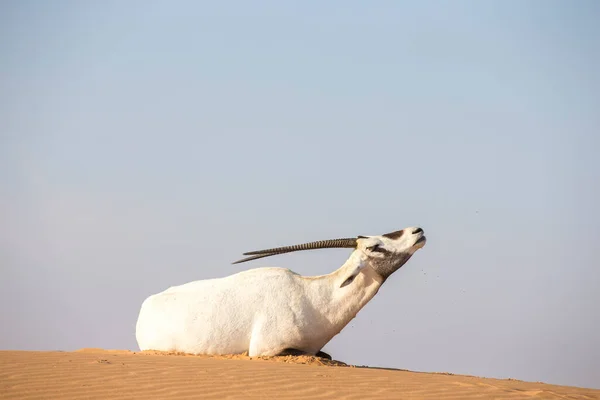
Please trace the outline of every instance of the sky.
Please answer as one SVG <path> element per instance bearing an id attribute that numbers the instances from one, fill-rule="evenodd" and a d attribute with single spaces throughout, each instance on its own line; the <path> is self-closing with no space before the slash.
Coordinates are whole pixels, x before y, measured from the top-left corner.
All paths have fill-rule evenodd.
<path id="1" fill-rule="evenodd" d="M 424 228 L 429 243 L 389 279 L 349 325 L 322 349 L 337 359 L 351 364 L 507 378 L 600 388 L 600 271 L 597 252 L 600 235 L 600 24 L 600 3 L 593 1 L 339 1 L 323 2 L 65 1 L 2 1 L 0 11 L 0 349 L 71 350 L 87 347 L 136 350 L 135 323 L 143 299 L 174 285 L 265 266 L 284 266 L 304 275 L 326 274 L 341 266 L 349 254 L 348 248 L 295 253 L 232 265 L 245 251 L 331 238 L 381 234 L 414 225 Z"/>

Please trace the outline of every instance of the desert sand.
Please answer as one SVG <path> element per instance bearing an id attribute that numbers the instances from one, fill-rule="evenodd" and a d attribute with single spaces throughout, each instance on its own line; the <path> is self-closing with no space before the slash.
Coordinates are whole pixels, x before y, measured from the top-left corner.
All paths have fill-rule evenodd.
<path id="1" fill-rule="evenodd" d="M 339 362 L 332 362 L 312 357 L 295 357 L 251 358 L 246 356 L 216 357 L 94 349 L 84 349 L 76 352 L 0 351 L 0 399 L 224 399 L 260 398 L 265 399 L 506 399 L 600 399 L 600 390 L 509 380 L 492 379 L 439 373 L 422 373 L 397 370 L 348 366 Z"/>

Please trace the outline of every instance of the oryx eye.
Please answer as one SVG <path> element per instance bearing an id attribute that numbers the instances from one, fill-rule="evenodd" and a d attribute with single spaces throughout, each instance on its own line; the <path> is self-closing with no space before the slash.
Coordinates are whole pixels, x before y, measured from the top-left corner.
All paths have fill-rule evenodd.
<path id="1" fill-rule="evenodd" d="M 367 247 L 367 250 L 373 252 L 384 252 L 384 249 L 380 247 L 380 245 L 379 244 L 375 244 L 375 245 Z"/>

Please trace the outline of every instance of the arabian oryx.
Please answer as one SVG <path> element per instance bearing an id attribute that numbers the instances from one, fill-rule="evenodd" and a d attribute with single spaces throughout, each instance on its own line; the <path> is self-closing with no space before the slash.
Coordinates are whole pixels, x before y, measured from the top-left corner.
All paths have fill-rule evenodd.
<path id="1" fill-rule="evenodd" d="M 354 249 L 344 264 L 329 274 L 318 276 L 303 276 L 285 268 L 266 267 L 247 270 L 225 277 L 195 281 L 178 286 L 171 287 L 162 292 L 149 296 L 142 304 L 136 327 L 136 339 L 141 350 L 169 351 L 196 354 L 237 354 L 247 352 L 249 356 L 299 355 L 303 354 L 331 358 L 320 350 L 342 330 L 373 297 L 387 278 L 404 265 L 416 251 L 425 245 L 426 239 L 422 228 L 410 227 L 380 236 L 360 236 L 353 238 L 327 240 L 243 253 L 250 257 L 234 262 L 238 263 L 289 252 L 327 248 L 349 248 Z"/>

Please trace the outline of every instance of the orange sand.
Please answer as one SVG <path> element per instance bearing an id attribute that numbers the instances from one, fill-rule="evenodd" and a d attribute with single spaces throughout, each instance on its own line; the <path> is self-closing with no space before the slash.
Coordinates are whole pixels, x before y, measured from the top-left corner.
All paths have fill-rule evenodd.
<path id="1" fill-rule="evenodd" d="M 515 399 L 600 399 L 600 390 L 507 380 L 491 379 L 465 376 L 346 366 L 342 363 L 328 362 L 312 357 L 282 357 L 250 359 L 246 356 L 213 357 L 97 349 L 85 349 L 74 352 L 0 351 L 0 399 L 239 399 L 243 398 L 280 399 Z"/>

